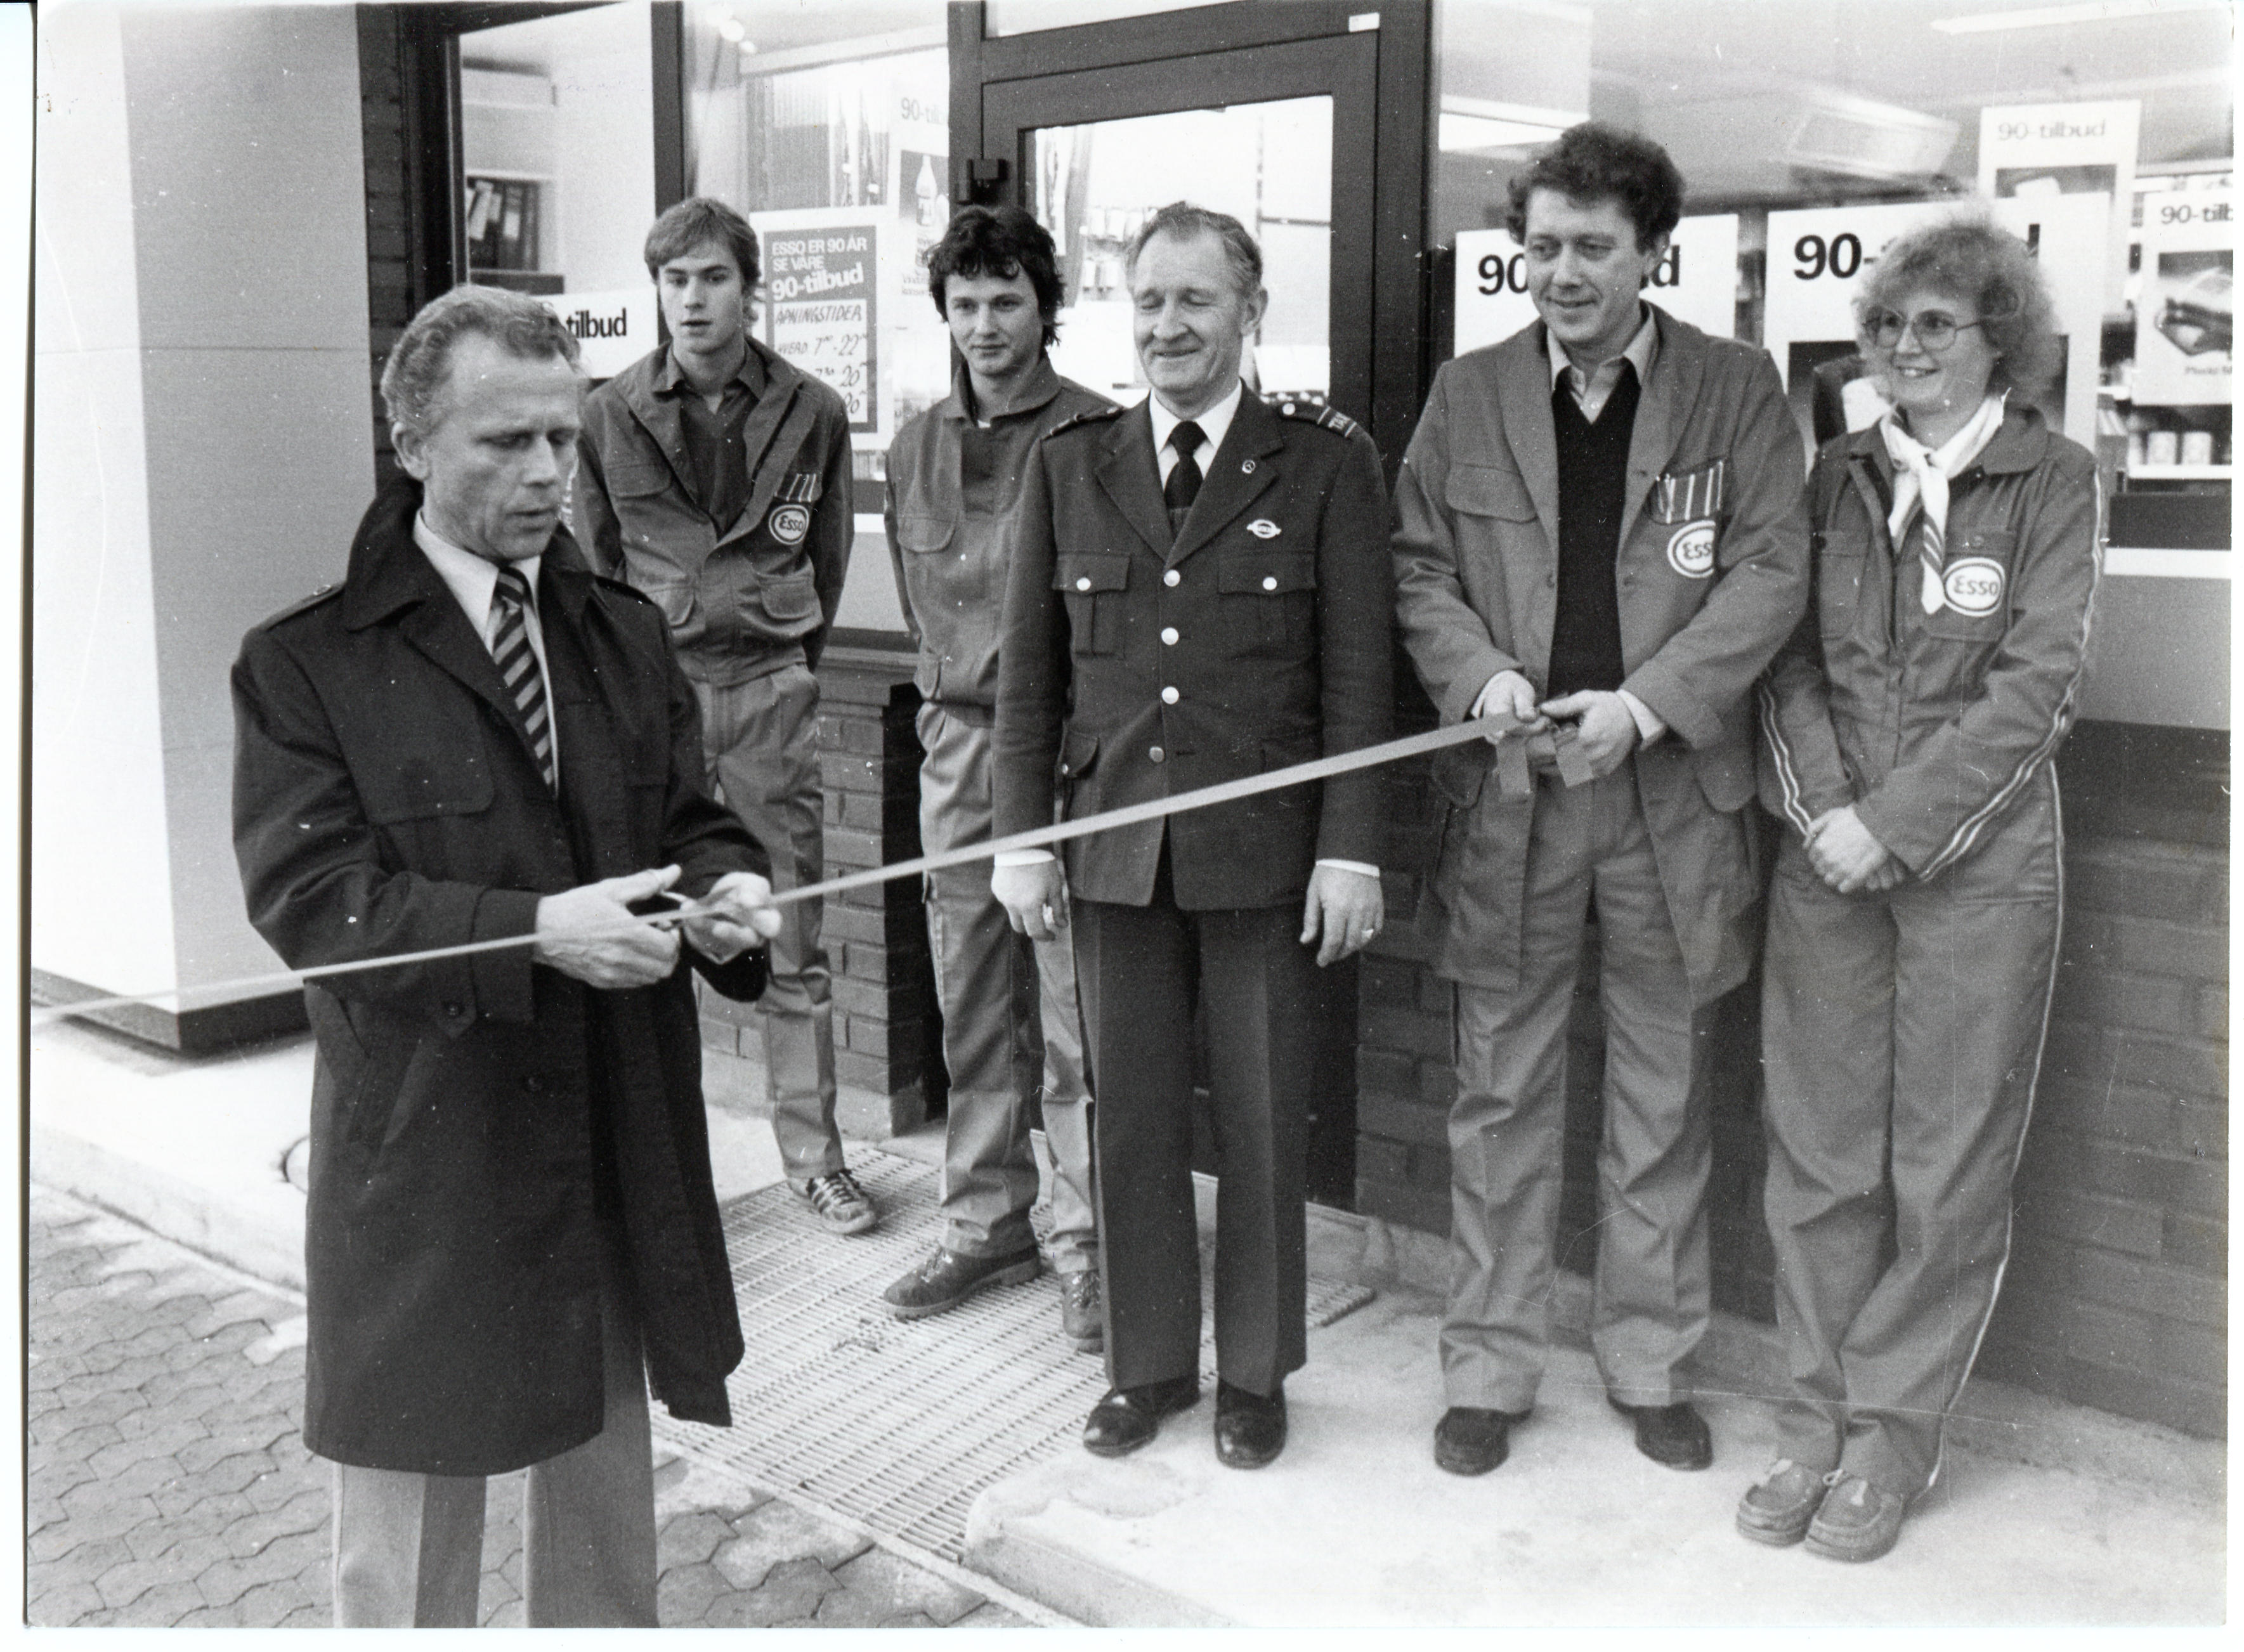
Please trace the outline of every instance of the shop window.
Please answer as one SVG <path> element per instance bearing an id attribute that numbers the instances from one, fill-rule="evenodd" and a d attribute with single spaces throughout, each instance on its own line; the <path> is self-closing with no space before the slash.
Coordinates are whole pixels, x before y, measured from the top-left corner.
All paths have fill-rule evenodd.
<path id="1" fill-rule="evenodd" d="M 645 3 L 618 3 L 465 33 L 459 37 L 461 190 L 468 280 L 546 295 L 579 337 L 591 375 L 605 379 L 657 345 L 654 294 L 640 257 L 644 237 L 654 214 L 654 131 L 650 10 Z"/>
<path id="2" fill-rule="evenodd" d="M 1053 360 L 1060 373 L 1123 401 L 1139 400 L 1146 394 L 1133 345 L 1125 255 L 1131 239 L 1157 208 L 1181 199 L 1239 218 L 1261 246 L 1269 305 L 1242 372 L 1262 393 L 1323 401 L 1330 388 L 1329 308 L 1332 222 L 1332 98 L 1317 96 L 1037 130 L 1033 154 L 1035 212 L 1061 250 L 1065 296 Z"/>

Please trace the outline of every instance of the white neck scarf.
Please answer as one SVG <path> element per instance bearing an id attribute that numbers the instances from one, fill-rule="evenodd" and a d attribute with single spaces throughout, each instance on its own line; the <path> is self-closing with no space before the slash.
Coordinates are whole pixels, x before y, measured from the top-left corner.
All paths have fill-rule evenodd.
<path id="1" fill-rule="evenodd" d="M 1944 605 L 1943 564 L 1950 478 L 1970 466 L 2001 426 L 2007 391 L 1989 394 L 1970 421 L 1937 449 L 1930 449 L 1901 428 L 1896 412 L 1889 410 L 1877 421 L 1889 455 L 1896 464 L 1893 503 L 1889 518 L 1889 535 L 1898 548 L 1912 512 L 1921 504 L 1925 519 L 1920 543 L 1923 571 L 1920 602 L 1926 615 L 1936 613 Z"/>

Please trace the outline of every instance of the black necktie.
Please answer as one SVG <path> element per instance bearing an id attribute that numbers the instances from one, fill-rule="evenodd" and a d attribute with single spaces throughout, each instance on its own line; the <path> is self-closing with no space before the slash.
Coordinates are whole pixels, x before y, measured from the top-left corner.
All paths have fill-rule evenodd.
<path id="1" fill-rule="evenodd" d="M 1165 502 L 1172 512 L 1189 510 L 1203 482 L 1203 473 L 1193 455 L 1205 439 L 1203 432 L 1196 422 L 1186 419 L 1173 427 L 1168 444 L 1178 455 L 1164 486 Z"/>

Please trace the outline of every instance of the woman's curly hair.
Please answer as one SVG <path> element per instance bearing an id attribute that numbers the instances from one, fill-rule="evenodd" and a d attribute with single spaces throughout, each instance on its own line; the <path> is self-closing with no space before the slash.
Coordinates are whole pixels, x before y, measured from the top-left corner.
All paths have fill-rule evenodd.
<path id="1" fill-rule="evenodd" d="M 1858 343 L 1868 353 L 1872 344 L 1864 318 L 1874 310 L 1899 308 L 1896 301 L 1916 289 L 1931 290 L 1975 308 L 1987 339 L 1998 358 L 1990 381 L 1991 388 L 2035 391 L 2053 378 L 2063 362 L 2063 345 L 2057 330 L 2054 306 L 2035 255 L 2020 239 L 1983 218 L 1968 217 L 1934 223 L 1901 235 L 1887 246 L 1866 276 L 1855 301 Z"/>

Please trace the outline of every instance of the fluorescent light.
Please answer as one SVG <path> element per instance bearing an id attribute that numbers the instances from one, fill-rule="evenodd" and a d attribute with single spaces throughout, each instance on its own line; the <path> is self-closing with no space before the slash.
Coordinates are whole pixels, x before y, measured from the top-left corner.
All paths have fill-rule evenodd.
<path id="1" fill-rule="evenodd" d="M 2079 0 L 2076 3 L 2007 11 L 1989 12 L 1931 21 L 1931 29 L 1953 35 L 2086 24 L 2227 8 L 2230 0 Z"/>

